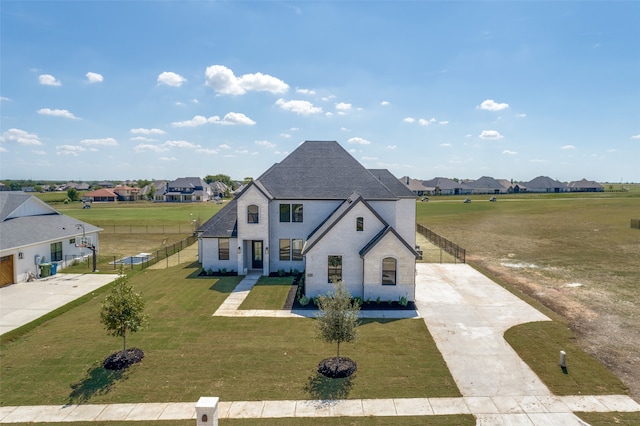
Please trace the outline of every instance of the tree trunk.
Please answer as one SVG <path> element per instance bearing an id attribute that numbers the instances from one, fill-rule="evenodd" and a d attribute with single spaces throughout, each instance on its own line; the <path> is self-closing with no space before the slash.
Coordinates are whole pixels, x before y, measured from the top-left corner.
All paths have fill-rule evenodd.
<path id="1" fill-rule="evenodd" d="M 337 349 L 336 366 L 336 374 L 339 370 L 340 358 L 340 342 L 338 342 L 337 345 Z"/>
<path id="2" fill-rule="evenodd" d="M 126 352 L 126 330 L 125 333 L 123 335 L 123 354 L 127 353 Z"/>

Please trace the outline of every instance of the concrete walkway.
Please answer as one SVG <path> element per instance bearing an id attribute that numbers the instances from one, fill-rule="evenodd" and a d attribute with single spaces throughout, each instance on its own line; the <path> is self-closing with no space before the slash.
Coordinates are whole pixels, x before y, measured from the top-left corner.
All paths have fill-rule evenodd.
<path id="1" fill-rule="evenodd" d="M 24 282 L 10 285 L 0 288 L 0 335 L 8 332 L 32 321 L 60 307 L 113 281 L 117 278 L 117 274 L 67 274 L 62 273 L 29 282 Z"/>
<path id="2" fill-rule="evenodd" d="M 423 318 L 464 397 L 458 398 L 364 399 L 332 401 L 299 400 L 295 401 L 222 401 L 219 405 L 219 419 L 254 418 L 368 416 L 424 416 L 454 414 L 474 414 L 478 425 L 524 425 L 531 426 L 554 425 L 586 425 L 573 412 L 606 412 L 611 411 L 640 412 L 640 404 L 626 395 L 554 396 L 504 340 L 503 332 L 515 325 L 533 321 L 547 321 L 547 317 L 467 265 L 463 264 L 417 264 L 416 303 L 419 313 L 410 311 L 365 311 L 366 315 L 407 315 L 411 318 Z M 189 403 L 105 404 L 91 405 L 0 407 L 0 423 L 32 422 L 113 421 L 195 419 L 195 402 Z M 250 273 L 234 290 L 213 315 L 218 316 L 233 316 L 306 317 L 315 315 L 314 309 L 302 312 L 256 310 L 242 311 L 239 307 L 259 278 L 259 274 Z"/>

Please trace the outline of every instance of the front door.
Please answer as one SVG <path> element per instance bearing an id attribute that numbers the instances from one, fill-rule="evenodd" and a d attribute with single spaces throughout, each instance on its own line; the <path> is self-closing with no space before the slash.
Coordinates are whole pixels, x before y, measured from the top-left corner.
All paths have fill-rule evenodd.
<path id="1" fill-rule="evenodd" d="M 263 269 L 263 242 L 260 240 L 253 240 L 252 243 L 252 269 Z"/>

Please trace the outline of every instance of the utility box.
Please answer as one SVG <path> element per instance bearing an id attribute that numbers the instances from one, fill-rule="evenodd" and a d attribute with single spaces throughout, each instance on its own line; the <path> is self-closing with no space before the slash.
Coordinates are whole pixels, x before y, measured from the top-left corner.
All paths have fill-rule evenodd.
<path id="1" fill-rule="evenodd" d="M 219 397 L 201 397 L 200 398 L 196 405 L 196 414 L 197 426 L 218 426 L 218 407 Z"/>

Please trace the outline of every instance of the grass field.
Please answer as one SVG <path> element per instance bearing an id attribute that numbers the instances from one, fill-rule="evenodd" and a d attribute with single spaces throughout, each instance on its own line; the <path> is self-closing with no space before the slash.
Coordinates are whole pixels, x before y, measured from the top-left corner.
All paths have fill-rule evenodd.
<path id="1" fill-rule="evenodd" d="M 567 318 L 571 327 L 577 332 L 580 345 L 619 375 L 631 389 L 636 397 L 640 396 L 640 369 L 636 368 L 640 360 L 640 295 L 638 288 L 640 273 L 638 262 L 640 255 L 640 230 L 630 228 L 630 218 L 640 218 L 640 190 L 621 193 L 585 194 L 528 194 L 524 196 L 499 196 L 498 202 L 490 203 L 487 196 L 475 196 L 469 204 L 462 203 L 462 197 L 432 197 L 429 202 L 418 202 L 417 221 L 467 249 L 467 260 L 497 280 L 525 292 Z"/>

